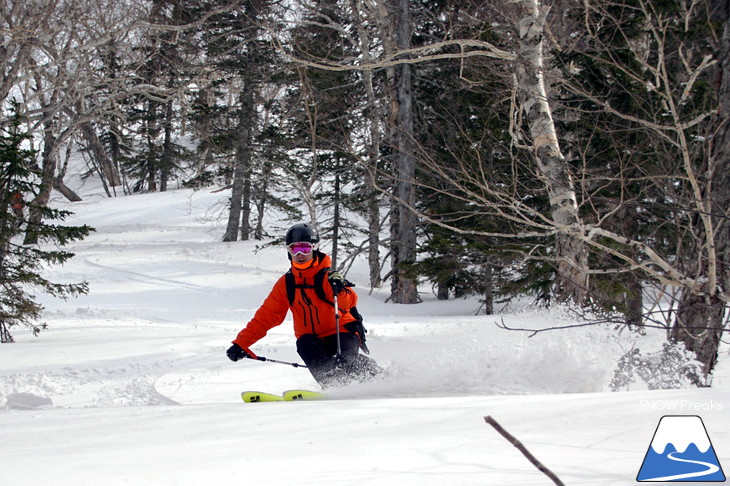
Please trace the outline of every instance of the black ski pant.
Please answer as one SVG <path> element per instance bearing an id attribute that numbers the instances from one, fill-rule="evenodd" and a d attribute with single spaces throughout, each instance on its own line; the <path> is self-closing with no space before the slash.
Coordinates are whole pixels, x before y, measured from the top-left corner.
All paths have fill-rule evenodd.
<path id="1" fill-rule="evenodd" d="M 365 378 L 364 373 L 371 377 L 376 374 L 373 370 L 378 367 L 373 360 L 359 354 L 359 338 L 354 334 L 343 331 L 340 335 L 340 341 L 341 355 L 337 357 L 337 334 L 323 337 L 306 334 L 300 337 L 296 343 L 298 353 L 317 382 L 323 387 L 346 383 L 352 381 L 360 381 Z"/>

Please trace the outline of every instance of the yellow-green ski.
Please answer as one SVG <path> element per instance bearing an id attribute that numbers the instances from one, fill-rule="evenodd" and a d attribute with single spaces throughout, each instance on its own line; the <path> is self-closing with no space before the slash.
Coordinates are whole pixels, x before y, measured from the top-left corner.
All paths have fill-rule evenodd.
<path id="1" fill-rule="evenodd" d="M 326 398 L 326 395 L 322 393 L 308 390 L 288 390 L 283 393 L 283 399 L 287 401 L 308 400 L 320 400 Z"/>
<path id="2" fill-rule="evenodd" d="M 284 401 L 284 399 L 281 395 L 277 395 L 269 393 L 252 391 L 246 391 L 241 393 L 241 396 L 244 402 L 248 403 L 269 402 L 280 401 Z"/>
<path id="3" fill-rule="evenodd" d="M 263 392 L 253 391 L 246 391 L 241 393 L 241 396 L 244 402 L 249 403 L 286 401 L 315 400 L 320 400 L 326 398 L 325 394 L 319 392 L 308 390 L 287 390 L 281 395 Z"/>

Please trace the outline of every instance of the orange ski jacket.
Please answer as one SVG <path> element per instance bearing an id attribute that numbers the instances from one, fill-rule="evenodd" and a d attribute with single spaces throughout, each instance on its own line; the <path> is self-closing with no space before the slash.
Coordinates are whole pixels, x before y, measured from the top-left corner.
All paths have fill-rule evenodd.
<path id="1" fill-rule="evenodd" d="M 320 337 L 332 335 L 337 332 L 333 305 L 321 299 L 315 291 L 315 277 L 318 272 L 331 266 L 331 258 L 327 255 L 317 252 L 311 266 L 305 269 L 300 269 L 292 266 L 291 270 L 294 276 L 295 294 L 290 307 L 287 291 L 286 275 L 282 275 L 277 281 L 268 296 L 244 329 L 240 331 L 233 342 L 244 349 L 248 348 L 266 335 L 269 330 L 281 324 L 285 320 L 288 310 L 292 311 L 294 334 L 297 339 L 306 334 L 310 334 Z M 357 294 L 347 286 L 338 296 L 338 307 L 340 332 L 347 332 L 344 325 L 357 319 L 348 312 L 357 304 Z M 333 290 L 325 277 L 322 283 L 322 289 L 329 302 L 333 302 Z"/>

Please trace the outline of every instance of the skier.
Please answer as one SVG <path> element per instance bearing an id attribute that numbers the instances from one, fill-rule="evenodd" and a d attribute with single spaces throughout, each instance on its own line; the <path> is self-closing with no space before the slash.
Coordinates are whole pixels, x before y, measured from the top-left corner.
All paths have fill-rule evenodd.
<path id="1" fill-rule="evenodd" d="M 316 381 L 323 387 L 370 379 L 382 371 L 375 361 L 358 353 L 360 349 L 368 353 L 362 319 L 356 309 L 357 295 L 350 287 L 350 283 L 338 272 L 331 269 L 331 258 L 318 250 L 319 235 L 310 224 L 300 223 L 292 226 L 286 233 L 287 256 L 291 262 L 291 269 L 277 281 L 268 296 L 244 329 L 240 331 L 226 354 L 234 362 L 244 358 L 257 359 L 250 347 L 266 335 L 268 330 L 283 323 L 288 310 L 292 311 L 297 351 Z M 337 302 L 337 317 L 333 306 Z M 339 335 L 336 325 L 339 321 Z"/>

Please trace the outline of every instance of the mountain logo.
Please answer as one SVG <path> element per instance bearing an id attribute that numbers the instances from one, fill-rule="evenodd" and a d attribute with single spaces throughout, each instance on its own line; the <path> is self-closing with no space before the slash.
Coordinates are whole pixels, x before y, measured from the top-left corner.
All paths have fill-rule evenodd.
<path id="1" fill-rule="evenodd" d="M 662 482 L 666 481 L 689 482 L 724 482 L 726 479 L 703 422 L 699 416 L 664 416 L 660 420 L 636 479 L 639 482 Z"/>

